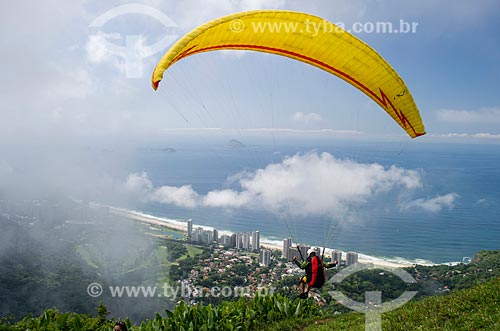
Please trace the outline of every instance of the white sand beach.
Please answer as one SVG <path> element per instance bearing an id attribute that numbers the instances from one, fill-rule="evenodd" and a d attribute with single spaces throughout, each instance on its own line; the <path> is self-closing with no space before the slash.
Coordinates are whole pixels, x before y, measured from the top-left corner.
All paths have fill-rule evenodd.
<path id="1" fill-rule="evenodd" d="M 171 229 L 180 231 L 187 232 L 187 223 L 185 222 L 169 219 L 154 216 L 142 213 L 143 212 L 133 211 L 125 209 L 113 207 L 109 207 L 110 212 L 116 215 L 122 216 L 132 220 L 154 225 L 163 226 Z"/>

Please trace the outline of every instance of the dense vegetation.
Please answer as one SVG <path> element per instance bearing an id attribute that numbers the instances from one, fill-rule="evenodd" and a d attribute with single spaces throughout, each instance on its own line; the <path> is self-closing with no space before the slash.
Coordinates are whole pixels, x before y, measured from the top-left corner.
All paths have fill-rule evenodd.
<path id="1" fill-rule="evenodd" d="M 489 330 L 493 331 L 500 330 L 500 279 L 495 279 L 472 288 L 453 292 L 449 295 L 429 297 L 422 300 L 411 302 L 396 310 L 383 314 L 382 319 L 382 330 L 401 331 L 415 330 L 436 331 L 456 331 Z M 352 314 L 343 314 L 324 321 L 319 325 L 311 325 L 304 330 L 308 331 L 344 330 L 346 331 L 365 330 L 364 315 L 351 313 Z"/>
<path id="2" fill-rule="evenodd" d="M 473 286 L 484 282 L 491 279 L 500 277 L 500 251 L 480 251 L 475 255 L 470 264 L 460 264 L 453 266 L 442 265 L 432 266 L 417 266 L 414 268 L 407 268 L 406 271 L 413 275 L 417 280 L 419 285 L 418 289 L 420 296 L 440 294 L 449 290 L 462 289 L 469 288 Z"/>
<path id="3" fill-rule="evenodd" d="M 94 279 L 99 279 L 94 270 L 86 267 L 84 263 L 80 264 L 74 262 L 79 260 L 70 244 L 57 240 L 57 246 L 45 245 L 23 228 L 15 223 L 2 219 L 2 232 L 0 236 L 4 246 L 0 254 L 0 316 L 9 313 L 13 314 L 17 317 L 21 317 L 31 313 L 40 313 L 43 307 L 59 306 L 63 302 L 66 309 L 78 312 L 92 311 L 95 307 L 94 303 L 83 300 L 76 293 L 85 293 L 85 284 L 89 284 Z"/>
<path id="4" fill-rule="evenodd" d="M 240 298 L 237 302 L 230 303 L 226 302 L 217 306 L 207 305 L 200 305 L 188 306 L 182 302 L 172 311 L 166 310 L 166 318 L 157 313 L 155 318 L 141 323 L 140 325 L 132 326 L 130 320 L 126 320 L 130 330 L 137 331 L 182 330 L 230 331 L 235 330 L 261 330 L 275 327 L 283 330 L 284 325 L 291 327 L 296 324 L 300 324 L 311 318 L 320 316 L 321 312 L 318 307 L 310 301 L 290 300 L 279 295 L 274 296 L 258 297 L 251 299 Z M 100 305 L 96 317 L 71 313 L 60 313 L 56 310 L 48 310 L 38 317 L 29 316 L 16 323 L 12 323 L 4 317 L 0 325 L 0 331 L 41 330 L 72 330 L 76 331 L 97 330 L 111 330 L 115 322 L 113 319 L 107 319 L 108 312 L 105 306 Z"/>
<path id="5" fill-rule="evenodd" d="M 163 284 L 169 281 L 169 272 L 172 261 L 187 254 L 186 245 L 173 241 L 144 235 L 150 228 L 125 219 L 102 213 L 95 215 L 87 213 L 85 222 L 74 218 L 70 215 L 52 215 L 50 219 L 38 221 L 9 217 L 0 215 L 0 311 L 0 317 L 10 315 L 19 320 L 29 314 L 39 315 L 47 308 L 54 307 L 61 311 L 67 311 L 84 314 L 91 314 L 100 301 L 103 301 L 115 317 L 128 316 L 135 321 L 141 321 L 151 316 L 151 311 L 160 311 L 175 305 L 167 298 L 160 297 L 146 298 L 114 298 L 109 291 L 104 291 L 100 297 L 94 298 L 87 293 L 87 286 L 92 283 L 99 283 L 105 290 L 111 286 L 132 285 L 150 285 Z"/>
<path id="6" fill-rule="evenodd" d="M 363 315 L 345 314 L 330 321 L 327 317 L 341 312 L 348 313 L 348 309 L 335 302 L 328 292 L 335 288 L 327 283 L 321 291 L 322 300 L 318 306 L 313 299 L 297 301 L 297 276 L 292 276 L 273 284 L 277 288 L 278 296 L 251 298 L 233 298 L 236 302 L 223 302 L 223 298 L 201 300 L 203 304 L 189 306 L 181 302 L 177 305 L 166 297 L 116 298 L 106 292 L 97 299 L 87 295 L 87 285 L 96 281 L 103 286 L 172 284 L 191 275 L 191 270 L 206 265 L 211 256 L 211 250 L 187 245 L 183 241 L 169 240 L 158 236 L 159 230 L 99 211 L 94 215 L 87 211 L 83 217 L 75 219 L 67 215 L 54 215 L 42 222 L 33 221 L 23 216 L 12 217 L 0 216 L 0 330 L 110 330 L 116 318 L 128 316 L 125 321 L 136 330 L 235 330 L 292 330 L 319 318 L 326 323 L 327 329 L 363 330 Z M 470 264 L 423 266 L 405 269 L 419 282 L 411 286 L 385 270 L 368 270 L 351 276 L 334 287 L 356 301 L 363 302 L 365 291 L 382 291 L 384 301 L 392 300 L 408 289 L 418 291 L 417 299 L 397 311 L 384 315 L 384 329 L 395 330 L 417 329 L 418 325 L 426 325 L 420 330 L 485 330 L 498 328 L 499 304 L 500 251 L 482 251 L 475 256 Z M 226 275 L 217 270 L 205 275 L 197 274 L 192 284 L 205 287 L 242 285 L 251 275 L 256 278 L 263 273 L 280 273 L 287 268 L 276 256 L 273 265 L 277 268 L 261 268 L 254 262 L 248 263 L 234 262 Z M 166 309 L 173 309 L 149 320 L 155 311 L 162 312 Z M 99 300 L 103 302 L 94 317 L 94 312 Z M 337 271 L 329 270 L 329 278 Z"/>
<path id="7" fill-rule="evenodd" d="M 164 317 L 158 314 L 152 319 L 135 326 L 127 319 L 126 322 L 132 331 L 187 330 L 295 330 L 301 327 L 308 331 L 337 330 L 365 330 L 364 315 L 356 313 L 342 314 L 326 319 L 317 305 L 310 299 L 306 301 L 291 300 L 279 295 L 271 297 L 259 297 L 249 300 L 242 298 L 235 303 L 224 303 L 218 306 L 204 305 L 188 306 L 182 303 Z M 411 302 L 396 310 L 384 314 L 382 318 L 382 329 L 394 331 L 421 330 L 435 331 L 478 330 L 500 330 L 500 279 L 494 279 L 472 288 L 453 292 L 445 296 L 435 296 Z M 80 315 L 73 313 L 60 313 L 55 310 L 48 310 L 38 317 L 29 316 L 16 323 L 10 323 L 5 317 L 0 323 L 0 331 L 41 330 L 110 330 L 116 321 L 107 318 L 108 313 L 105 306 L 100 305 L 97 316 Z"/>

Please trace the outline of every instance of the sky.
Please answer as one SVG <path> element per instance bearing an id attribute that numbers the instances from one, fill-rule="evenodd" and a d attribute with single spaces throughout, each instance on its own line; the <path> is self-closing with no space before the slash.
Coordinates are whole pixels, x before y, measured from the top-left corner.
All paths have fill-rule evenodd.
<path id="1" fill-rule="evenodd" d="M 220 16 L 244 10 L 261 9 L 281 9 L 303 11 L 351 28 L 356 24 L 391 22 L 397 26 L 403 20 L 416 25 L 415 33 L 402 34 L 358 32 L 354 34 L 377 50 L 400 74 L 409 88 L 420 110 L 428 135 L 421 139 L 500 142 L 500 32 L 500 2 L 493 0 L 475 1 L 395 1 L 269 0 L 227 1 L 223 0 L 147 1 L 140 2 L 112 1 L 57 0 L 21 1 L 1 3 L 0 38 L 2 73 L 0 93 L 1 106 L 0 137 L 3 142 L 16 141 L 26 144 L 51 142 L 135 140 L 161 138 L 166 134 L 188 134 L 192 132 L 251 132 L 255 134 L 338 134 L 347 136 L 409 138 L 377 105 L 356 89 L 335 77 L 308 65 L 282 57 L 250 52 L 212 52 L 188 58 L 173 66 L 156 92 L 151 88 L 150 79 L 155 64 L 175 40 L 197 26 Z"/>
<path id="2" fill-rule="evenodd" d="M 281 9 L 308 12 L 348 29 L 388 22 L 398 27 L 403 21 L 416 28 L 410 33 L 379 33 L 361 29 L 353 33 L 380 53 L 398 72 L 409 88 L 419 108 L 428 134 L 414 141 L 500 143 L 500 19 L 500 4 L 497 0 L 471 1 L 339 1 L 325 0 L 301 1 L 270 0 L 226 1 L 222 0 L 148 1 L 141 2 L 76 0 L 21 1 L 0 4 L 1 65 L 0 182 L 8 187 L 26 186 L 28 190 L 52 188 L 72 194 L 78 190 L 96 198 L 121 192 L 132 192 L 151 201 L 191 208 L 205 207 L 222 208 L 252 207 L 276 211 L 288 208 L 293 213 L 341 215 L 348 205 L 367 202 L 380 192 L 393 190 L 414 191 L 425 186 L 420 172 L 395 166 L 386 168 L 374 163 L 360 163 L 313 151 L 303 155 L 290 156 L 249 173 L 227 173 L 238 189 L 221 187 L 207 192 L 199 192 L 188 182 L 177 185 L 153 182 L 148 174 L 137 168 L 120 173 L 125 158 L 115 157 L 99 163 L 100 156 L 87 151 L 114 151 L 125 146 L 169 146 L 173 136 L 203 144 L 206 134 L 244 140 L 251 135 L 273 142 L 282 137 L 413 141 L 368 97 L 342 80 L 314 67 L 284 57 L 254 52 L 210 52 L 182 59 L 167 71 L 158 91 L 151 89 L 151 74 L 157 61 L 177 39 L 203 23 L 227 14 L 254 9 Z M 400 206 L 401 210 L 416 208 L 437 212 L 452 207 L 461 193 L 451 191 L 432 196 L 412 195 Z M 348 191 L 336 184 L 345 180 Z M 293 211 L 294 205 L 304 206 Z"/>

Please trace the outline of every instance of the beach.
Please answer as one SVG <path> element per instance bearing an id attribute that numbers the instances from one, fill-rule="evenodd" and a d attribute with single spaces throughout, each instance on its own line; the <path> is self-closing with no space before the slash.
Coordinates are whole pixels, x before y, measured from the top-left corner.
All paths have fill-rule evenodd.
<path id="1" fill-rule="evenodd" d="M 143 223 L 160 226 L 179 231 L 187 232 L 187 223 L 175 220 L 164 218 L 162 218 L 142 213 L 142 212 L 127 210 L 127 209 L 112 207 L 108 207 L 110 212 L 110 213 Z"/>
<path id="2" fill-rule="evenodd" d="M 124 217 L 131 220 L 152 225 L 160 226 L 174 230 L 183 232 L 187 232 L 187 221 L 176 220 L 150 215 L 142 212 L 113 207 L 108 207 L 110 212 L 116 215 Z M 376 257 L 363 254 L 358 254 L 358 263 L 369 264 L 386 268 L 402 268 L 415 266 L 417 262 L 406 261 L 401 259 L 395 260 Z M 264 236 L 260 244 L 261 246 L 271 250 L 282 250 L 282 246 L 274 242 L 267 242 Z M 335 249 L 326 247 L 325 250 L 325 255 L 330 255 Z M 423 260 L 417 263 L 421 265 L 431 265 L 433 264 Z M 214 228 L 193 224 L 193 227 L 201 227 L 207 229 L 212 229 Z M 342 252 L 342 256 L 346 256 L 346 252 L 339 250 L 337 250 Z M 228 232 L 222 230 L 218 233 L 225 234 Z"/>

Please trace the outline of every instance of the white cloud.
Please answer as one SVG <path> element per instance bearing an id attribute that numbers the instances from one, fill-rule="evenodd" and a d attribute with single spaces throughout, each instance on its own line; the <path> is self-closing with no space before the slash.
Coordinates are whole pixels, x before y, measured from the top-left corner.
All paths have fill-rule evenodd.
<path id="1" fill-rule="evenodd" d="M 145 174 L 128 176 L 129 186 L 144 191 L 149 191 L 149 200 L 189 208 L 193 208 L 201 206 L 225 208 L 251 208 L 264 209 L 278 214 L 309 215 L 342 215 L 350 205 L 365 202 L 379 193 L 397 189 L 404 189 L 409 190 L 421 187 L 421 179 L 417 171 L 404 169 L 393 166 L 386 168 L 378 164 L 365 164 L 352 161 L 337 159 L 329 153 L 311 153 L 303 155 L 296 155 L 285 159 L 280 163 L 271 164 L 254 172 L 247 172 L 238 174 L 230 177 L 239 184 L 240 190 L 229 189 L 209 191 L 205 196 L 201 196 L 188 185 L 180 187 L 165 186 L 155 189 Z"/>
<path id="2" fill-rule="evenodd" d="M 308 123 L 313 122 L 317 122 L 322 120 L 322 118 L 319 114 L 312 112 L 306 114 L 302 112 L 296 112 L 292 117 L 293 120 L 297 122 Z"/>
<path id="3" fill-rule="evenodd" d="M 209 192 L 203 199 L 203 205 L 211 207 L 217 207 L 228 208 L 226 207 L 238 208 L 249 204 L 252 202 L 253 196 L 248 192 L 237 192 L 232 190 L 226 189 L 228 190 L 213 191 Z"/>
<path id="4" fill-rule="evenodd" d="M 54 75 L 55 79 L 47 84 L 44 88 L 43 93 L 45 97 L 59 102 L 63 100 L 72 99 L 84 99 L 88 96 L 93 94 L 96 92 L 95 83 L 88 71 L 81 69 L 77 69 L 65 71 L 61 68 L 57 68 L 58 73 Z"/>
<path id="5" fill-rule="evenodd" d="M 287 158 L 281 164 L 272 164 L 240 180 L 241 187 L 266 209 L 276 212 L 284 212 L 301 215 L 314 214 L 340 214 L 351 204 L 361 203 L 381 192 L 390 190 L 400 187 L 411 189 L 422 186 L 420 177 L 416 171 L 402 169 L 394 166 L 387 169 L 378 164 L 363 164 L 348 160 L 340 160 L 327 153 L 318 154 L 312 153 L 304 155 L 297 155 Z"/>
<path id="6" fill-rule="evenodd" d="M 412 1 L 384 0 L 371 2 L 353 1 L 348 2 L 353 4 L 350 11 L 351 15 L 359 12 L 363 14 L 362 18 L 373 18 L 380 19 L 381 17 L 385 18 L 398 19 L 411 17 L 417 19 L 421 24 L 422 28 L 427 25 L 432 25 L 433 28 L 442 31 L 459 31 L 484 22 L 498 12 L 500 6 L 497 0 L 486 0 L 476 3 L 466 0 L 458 0 L 453 2 L 453 6 L 450 6 L 449 10 L 443 11 L 439 10 L 444 4 L 442 1 L 426 0 L 416 2 Z M 349 15 L 349 12 L 344 13 Z"/>
<path id="7" fill-rule="evenodd" d="M 151 193 L 150 198 L 153 201 L 166 204 L 171 204 L 187 208 L 194 208 L 199 205 L 199 196 L 193 189 L 190 185 L 185 185 L 181 187 L 167 186 L 163 186 L 154 190 L 155 191 Z"/>
<path id="8" fill-rule="evenodd" d="M 184 28 L 190 28 L 194 26 L 200 25 L 210 20 L 237 12 L 249 10 L 262 9 L 277 9 L 285 7 L 287 1 L 283 0 L 263 0 L 241 1 L 207 0 L 203 1 L 203 10 L 199 10 L 200 6 L 200 0 L 186 0 L 173 4 L 164 8 L 174 8 L 174 10 L 165 10 L 165 14 L 175 17 L 176 21 Z"/>
<path id="9" fill-rule="evenodd" d="M 276 9 L 285 6 L 286 2 L 285 0 L 254 0 L 250 1 L 244 1 L 238 6 L 243 10 L 252 10 L 270 8 Z"/>
<path id="10" fill-rule="evenodd" d="M 85 46 L 85 49 L 87 53 L 87 58 L 89 62 L 94 63 L 113 62 L 116 55 L 112 54 L 107 47 L 107 42 L 112 42 L 109 40 L 115 40 L 120 39 L 120 36 L 115 34 L 108 34 L 100 31 L 96 33 L 89 35 L 88 40 Z"/>
<path id="11" fill-rule="evenodd" d="M 421 198 L 408 202 L 400 207 L 404 210 L 413 209 L 421 209 L 425 211 L 432 212 L 438 212 L 445 208 L 453 209 L 455 200 L 460 196 L 456 193 L 449 193 L 449 194 L 438 196 L 428 199 Z"/>
<path id="12" fill-rule="evenodd" d="M 447 138 L 451 139 L 456 138 L 477 139 L 485 139 L 496 140 L 500 139 L 500 134 L 482 133 L 449 133 L 445 134 L 432 134 L 428 136 L 430 137 L 443 138 Z"/>
<path id="13" fill-rule="evenodd" d="M 127 193 L 140 196 L 146 200 L 167 204 L 171 204 L 187 208 L 194 208 L 199 205 L 199 195 L 194 191 L 190 185 L 185 185 L 181 187 L 169 186 L 162 186 L 156 189 L 145 171 L 139 174 L 135 173 L 129 174 L 124 185 L 125 190 Z"/>
<path id="14" fill-rule="evenodd" d="M 2 160 L 1 162 L 0 160 L 0 181 L 1 183 L 5 183 L 6 182 L 12 178 L 14 174 L 14 170 L 12 166 L 8 163 Z"/>
<path id="15" fill-rule="evenodd" d="M 244 129 L 207 128 L 200 127 L 192 128 L 165 129 L 161 130 L 162 133 L 179 135 L 196 133 L 196 134 L 219 135 L 226 135 L 230 136 L 239 135 L 243 133 L 247 135 L 273 135 L 277 133 L 281 135 L 303 136 L 357 136 L 363 135 L 363 132 L 354 130 L 345 130 L 323 129 L 302 129 L 280 128 L 266 128 Z"/>
<path id="16" fill-rule="evenodd" d="M 121 67 L 121 63 L 128 58 L 143 60 L 155 53 L 155 49 L 153 49 L 152 45 L 147 45 L 147 38 L 143 34 L 133 38 L 127 39 L 127 46 L 125 47 L 118 46 L 119 42 L 124 42 L 122 36 L 118 33 L 105 33 L 99 30 L 97 33 L 89 35 L 85 48 L 88 62 L 99 64 L 108 62 L 116 66 Z"/>
<path id="17" fill-rule="evenodd" d="M 140 174 L 134 173 L 128 175 L 127 179 L 124 186 L 126 191 L 130 193 L 139 194 L 146 194 L 150 192 L 153 188 L 153 184 L 149 179 L 147 173 L 143 172 Z"/>
<path id="18" fill-rule="evenodd" d="M 476 124 L 500 124 L 500 108 L 481 108 L 477 110 L 458 110 L 444 109 L 438 111 L 438 119 L 445 122 L 453 123 Z"/>

